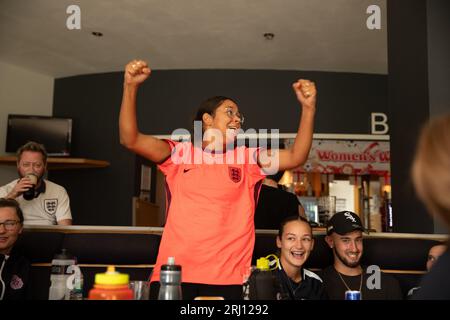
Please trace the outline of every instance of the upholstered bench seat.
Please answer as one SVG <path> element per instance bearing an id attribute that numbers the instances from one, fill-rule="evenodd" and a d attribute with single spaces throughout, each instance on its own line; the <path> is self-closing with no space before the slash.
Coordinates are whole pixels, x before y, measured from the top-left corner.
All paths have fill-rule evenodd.
<path id="1" fill-rule="evenodd" d="M 31 261 L 32 265 L 31 277 L 32 283 L 32 299 L 48 299 L 48 291 L 50 284 L 50 274 L 52 257 L 64 247 L 70 253 L 76 256 L 84 276 L 84 297 L 88 292 L 93 286 L 95 274 L 105 272 L 107 265 L 115 265 L 118 271 L 129 274 L 131 280 L 145 280 L 149 278 L 155 264 L 163 228 L 129 227 L 69 226 L 39 227 L 26 227 L 17 244 L 17 249 Z M 405 295 L 410 288 L 417 285 L 421 277 L 425 272 L 426 259 L 429 248 L 440 240 L 446 240 L 446 236 L 440 235 L 400 234 L 388 233 L 373 233 L 365 236 L 364 245 L 363 265 L 378 265 L 383 271 L 393 274 L 400 282 L 403 291 Z M 307 263 L 307 267 L 313 270 L 319 270 L 333 263 L 333 256 L 324 239 L 325 234 L 321 231 L 315 231 L 315 247 Z M 255 264 L 257 258 L 277 252 L 275 239 L 277 234 L 276 230 L 257 230 L 255 247 L 252 263 Z"/>

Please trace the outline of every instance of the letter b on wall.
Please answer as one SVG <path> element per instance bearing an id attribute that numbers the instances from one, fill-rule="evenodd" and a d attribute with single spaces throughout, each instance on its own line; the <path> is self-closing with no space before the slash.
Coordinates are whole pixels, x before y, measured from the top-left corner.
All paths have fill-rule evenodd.
<path id="1" fill-rule="evenodd" d="M 386 114 L 382 113 L 371 113 L 371 134 L 388 134 L 389 128 L 388 124 L 387 123 L 388 118 Z"/>

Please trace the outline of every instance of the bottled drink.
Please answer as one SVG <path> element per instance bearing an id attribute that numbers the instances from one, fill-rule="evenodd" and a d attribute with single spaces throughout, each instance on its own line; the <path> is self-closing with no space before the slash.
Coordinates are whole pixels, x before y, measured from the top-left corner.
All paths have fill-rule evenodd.
<path id="1" fill-rule="evenodd" d="M 176 265 L 174 257 L 169 257 L 167 264 L 161 266 L 160 279 L 160 287 L 158 296 L 158 300 L 182 300 L 181 277 L 181 272 L 182 268 L 180 265 Z"/>
<path id="2" fill-rule="evenodd" d="M 252 265 L 243 275 L 243 296 L 242 294 L 243 300 L 250 300 L 250 281 L 253 274 L 256 269 L 256 266 Z"/>
<path id="3" fill-rule="evenodd" d="M 68 273 L 72 273 L 68 278 L 66 283 L 66 287 L 65 300 L 83 300 L 83 286 L 84 280 L 82 272 L 81 274 L 81 269 L 76 265 L 72 265 L 68 267 Z"/>
<path id="4" fill-rule="evenodd" d="M 95 275 L 95 281 L 94 288 L 90 290 L 88 297 L 91 300 L 133 300 L 133 291 L 129 287 L 129 275 L 121 273 L 115 271 L 115 266 L 108 266 L 106 273 L 100 273 Z"/>
<path id="5" fill-rule="evenodd" d="M 257 260 L 257 264 L 256 268 L 252 273 L 249 280 L 249 300 L 277 300 L 277 291 L 276 281 L 270 269 L 269 259 L 264 257 Z"/>
<path id="6" fill-rule="evenodd" d="M 389 232 L 393 232 L 393 217 L 392 204 L 391 199 L 389 193 L 386 202 L 386 220 L 387 224 L 386 231 Z"/>
<path id="7" fill-rule="evenodd" d="M 64 300 L 65 296 L 67 279 L 70 275 L 68 268 L 72 265 L 76 265 L 76 258 L 68 253 L 66 249 L 62 249 L 61 253 L 55 255 L 52 261 L 51 274 L 50 281 L 51 279 L 51 285 L 49 291 L 49 300 Z"/>
<path id="8" fill-rule="evenodd" d="M 388 192 L 384 191 L 383 196 L 383 201 L 382 205 L 380 209 L 381 214 L 382 226 L 382 232 L 392 232 L 393 230 L 392 204 L 390 195 Z"/>

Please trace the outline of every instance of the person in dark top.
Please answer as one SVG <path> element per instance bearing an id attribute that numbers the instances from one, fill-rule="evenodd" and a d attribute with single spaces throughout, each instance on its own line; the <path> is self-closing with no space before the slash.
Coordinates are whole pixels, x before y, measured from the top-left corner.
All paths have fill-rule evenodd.
<path id="1" fill-rule="evenodd" d="M 278 229 L 282 221 L 286 218 L 293 215 L 299 215 L 306 218 L 305 212 L 296 195 L 290 192 L 286 191 L 279 187 L 278 182 L 284 174 L 284 170 L 275 175 L 267 176 L 264 180 L 260 190 L 257 206 L 255 210 L 255 229 Z"/>
<path id="2" fill-rule="evenodd" d="M 23 225 L 23 214 L 16 200 L 0 198 L 0 300 L 23 300 L 29 298 L 29 277 L 30 265 L 27 259 L 13 251 L 13 247 L 22 231 Z"/>
<path id="3" fill-rule="evenodd" d="M 450 113 L 431 120 L 423 129 L 420 137 L 412 168 L 412 177 L 417 194 L 427 207 L 429 213 L 437 217 L 450 229 L 450 146 Z M 418 299 L 450 300 L 450 278 L 449 274 L 450 266 L 450 254 L 449 247 L 447 244 L 447 249 L 439 258 L 430 271 L 422 280 L 420 284 L 420 290 L 411 298 Z"/>
<path id="4" fill-rule="evenodd" d="M 281 224 L 277 238 L 277 246 L 280 250 L 279 266 L 276 270 L 272 271 L 277 281 L 280 290 L 279 299 L 284 300 L 316 300 L 327 299 L 321 279 L 318 275 L 302 267 L 309 257 L 314 245 L 314 241 L 311 227 L 306 219 L 297 215 L 293 215 L 285 219 Z"/>
<path id="5" fill-rule="evenodd" d="M 361 266 L 360 262 L 363 252 L 363 241 L 362 232 L 364 229 L 360 219 L 355 213 L 348 211 L 344 211 L 334 214 L 328 223 L 326 241 L 329 246 L 333 251 L 334 259 L 334 264 L 324 269 L 320 274 L 324 284 L 326 292 L 329 298 L 333 300 L 341 300 L 345 299 L 345 291 L 361 291 L 361 300 L 398 300 L 403 298 L 400 286 L 397 280 L 391 276 L 383 273 L 377 266 L 371 266 L 367 267 Z"/>
<path id="6" fill-rule="evenodd" d="M 440 256 L 444 254 L 447 249 L 447 247 L 445 244 L 441 243 L 442 244 L 438 244 L 431 247 L 428 252 L 426 266 L 427 272 L 431 272 L 430 271 L 432 267 L 438 260 Z M 414 295 L 418 293 L 418 290 L 420 290 L 420 287 L 414 287 L 408 291 L 407 297 L 410 298 Z"/>

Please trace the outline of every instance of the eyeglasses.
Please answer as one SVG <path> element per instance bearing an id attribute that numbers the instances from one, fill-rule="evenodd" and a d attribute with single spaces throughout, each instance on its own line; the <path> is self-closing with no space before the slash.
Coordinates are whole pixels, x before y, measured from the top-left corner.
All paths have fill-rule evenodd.
<path id="1" fill-rule="evenodd" d="M 230 119 L 233 119 L 235 116 L 238 117 L 241 124 L 241 126 L 244 122 L 244 117 L 241 113 L 237 112 L 239 111 L 235 112 L 230 108 L 229 108 L 225 111 L 227 115 Z"/>
<path id="2" fill-rule="evenodd" d="M 15 226 L 20 222 L 16 220 L 7 220 L 3 222 L 0 222 L 0 226 L 3 225 L 5 229 L 9 231 L 14 230 Z"/>

